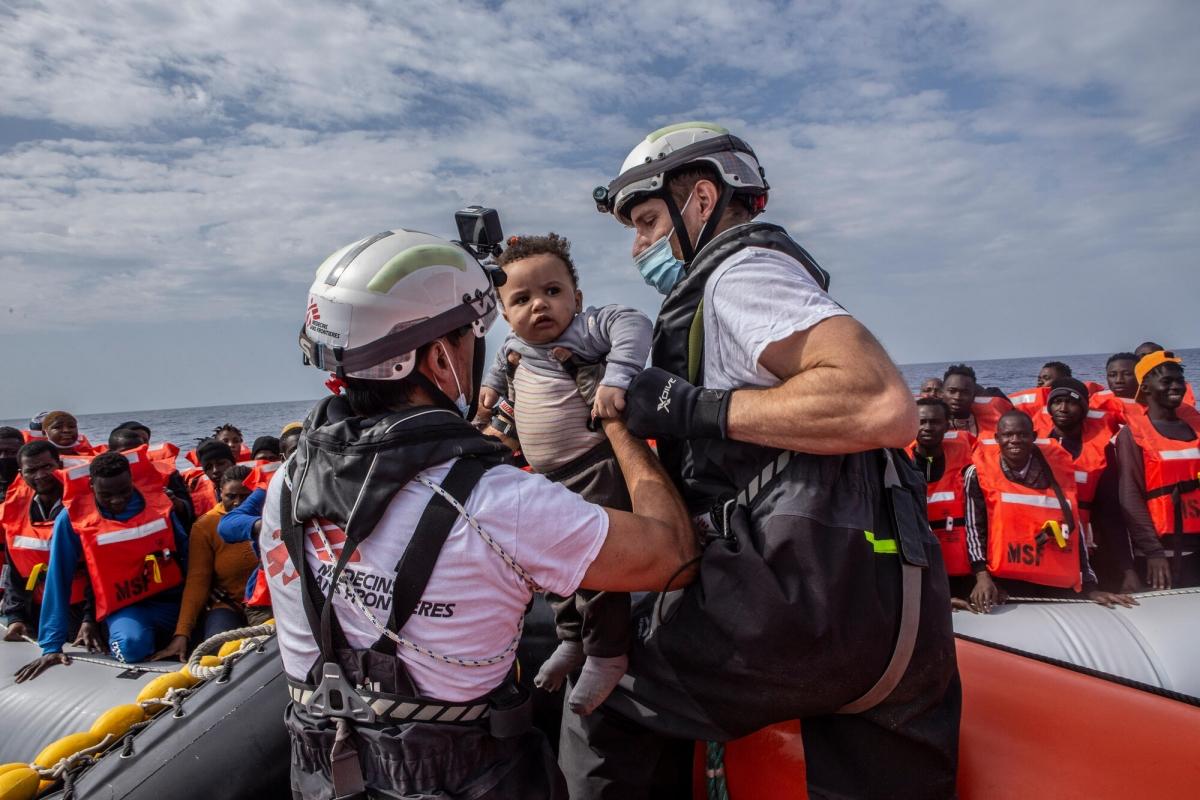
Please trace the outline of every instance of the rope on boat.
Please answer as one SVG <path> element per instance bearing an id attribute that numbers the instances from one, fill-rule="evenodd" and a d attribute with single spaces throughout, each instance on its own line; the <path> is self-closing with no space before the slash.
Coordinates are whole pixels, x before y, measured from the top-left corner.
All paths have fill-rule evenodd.
<path id="1" fill-rule="evenodd" d="M 1087 604 L 1095 604 L 1092 600 L 1080 598 L 1050 598 L 1028 597 L 1009 597 L 1006 602 L 1035 603 L 1043 603 L 1074 604 L 1078 603 Z M 1194 594 L 1200 593 L 1200 587 L 1183 588 L 1136 593 L 1131 594 L 1135 598 L 1144 598 Z"/>
<path id="2" fill-rule="evenodd" d="M 709 741 L 706 745 L 705 771 L 707 782 L 707 800 L 730 800 L 726 779 L 724 762 L 725 748 L 724 743 Z"/>
<path id="3" fill-rule="evenodd" d="M 275 632 L 273 624 L 268 623 L 228 631 L 211 637 L 200 644 L 187 664 L 177 670 L 143 667 L 115 661 L 78 657 L 79 661 L 126 669 L 130 668 L 165 673 L 143 686 L 135 703 L 110 709 L 100 716 L 88 732 L 71 734 L 47 745 L 34 761 L 13 771 L 22 773 L 18 781 L 9 781 L 2 799 L 17 798 L 27 800 L 61 781 L 65 800 L 77 797 L 75 782 L 83 771 L 123 740 L 119 757 L 126 758 L 134 755 L 133 736 L 168 709 L 172 709 L 174 718 L 184 716 L 183 701 L 197 691 L 197 685 L 216 676 L 219 683 L 227 679 L 237 661 L 260 648 L 263 641 Z M 50 763 L 63 747 L 74 748 Z M 220 656 L 208 655 L 219 648 Z M 236 641 L 237 647 L 227 647 Z"/>

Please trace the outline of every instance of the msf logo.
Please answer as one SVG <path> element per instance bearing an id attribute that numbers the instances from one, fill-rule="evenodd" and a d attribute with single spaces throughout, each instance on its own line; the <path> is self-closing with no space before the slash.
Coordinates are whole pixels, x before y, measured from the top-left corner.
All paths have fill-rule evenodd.
<path id="1" fill-rule="evenodd" d="M 310 301 L 307 309 L 305 321 L 305 328 L 310 327 L 313 322 L 321 319 L 319 308 L 316 302 L 310 296 Z"/>
<path id="2" fill-rule="evenodd" d="M 669 409 L 671 402 L 670 390 L 678 378 L 671 377 L 664 386 L 659 398 L 657 409 L 658 412 L 670 413 Z"/>

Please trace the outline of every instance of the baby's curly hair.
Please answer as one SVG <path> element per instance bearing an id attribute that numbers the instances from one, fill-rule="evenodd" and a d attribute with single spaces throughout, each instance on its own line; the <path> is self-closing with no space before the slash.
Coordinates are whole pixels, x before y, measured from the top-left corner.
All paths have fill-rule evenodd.
<path id="1" fill-rule="evenodd" d="M 509 238 L 507 247 L 499 258 L 498 263 L 502 268 L 515 261 L 533 256 L 546 254 L 556 256 L 566 267 L 574 288 L 578 288 L 578 273 L 570 253 L 571 246 L 569 240 L 553 232 L 540 236 L 513 236 Z"/>

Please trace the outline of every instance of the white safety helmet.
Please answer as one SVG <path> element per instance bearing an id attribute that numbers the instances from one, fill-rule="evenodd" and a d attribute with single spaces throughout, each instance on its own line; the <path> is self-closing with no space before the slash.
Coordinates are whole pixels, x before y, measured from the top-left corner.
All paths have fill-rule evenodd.
<path id="1" fill-rule="evenodd" d="M 666 174 L 690 163 L 704 162 L 715 168 L 729 195 L 747 194 L 755 198 L 751 204 L 756 214 L 765 207 L 769 188 L 765 178 L 765 172 L 750 146 L 723 127 L 708 122 L 684 122 L 661 128 L 651 133 L 631 151 L 621 167 L 620 174 L 606 187 L 597 187 L 592 194 L 601 213 L 611 213 L 625 225 L 631 225 L 630 212 L 637 203 L 650 197 L 663 197 L 672 205 L 665 188 Z"/>
<path id="2" fill-rule="evenodd" d="M 400 229 L 382 232 L 347 245 L 330 256 L 320 265 L 309 291 L 304 324 L 299 340 L 306 362 L 340 377 L 398 381 L 412 374 L 417 348 L 469 325 L 480 340 L 497 317 L 497 300 L 490 274 L 465 247 L 424 233 Z"/>

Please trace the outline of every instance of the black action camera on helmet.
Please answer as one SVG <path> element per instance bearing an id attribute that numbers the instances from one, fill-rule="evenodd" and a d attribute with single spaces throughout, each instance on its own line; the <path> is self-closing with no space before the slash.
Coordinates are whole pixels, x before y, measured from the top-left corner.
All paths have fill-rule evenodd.
<path id="1" fill-rule="evenodd" d="M 494 286 L 498 288 L 504 284 L 506 275 L 496 264 L 494 260 L 502 251 L 503 234 L 498 213 L 495 209 L 473 205 L 454 213 L 461 244 L 480 259 Z"/>
<path id="2" fill-rule="evenodd" d="M 461 243 L 481 258 L 500 255 L 503 234 L 498 213 L 495 209 L 472 205 L 455 213 L 455 220 Z"/>

